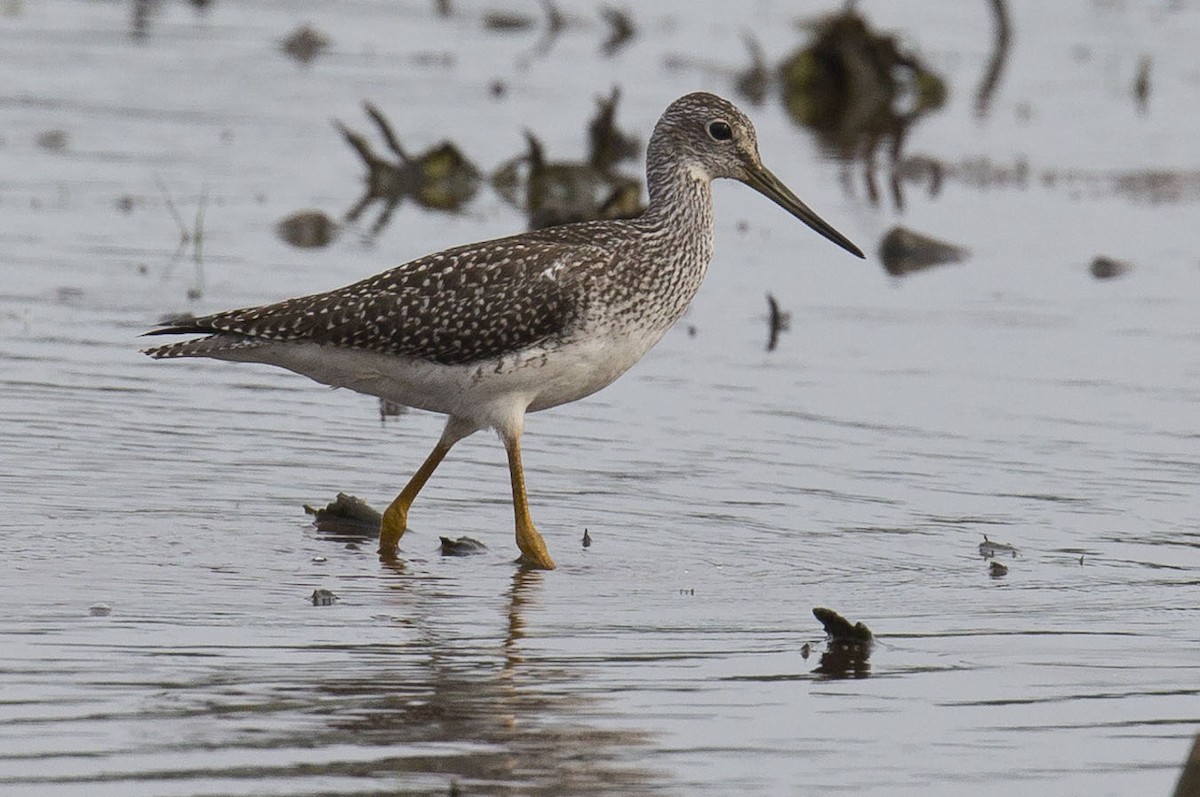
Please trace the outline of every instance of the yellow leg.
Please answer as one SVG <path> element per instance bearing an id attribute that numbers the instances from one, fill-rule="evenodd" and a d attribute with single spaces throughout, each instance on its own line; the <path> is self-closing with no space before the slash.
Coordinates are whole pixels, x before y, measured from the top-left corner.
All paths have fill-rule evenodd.
<path id="1" fill-rule="evenodd" d="M 447 444 L 444 440 L 440 440 L 436 446 L 400 493 L 391 503 L 383 513 L 380 532 L 379 552 L 382 558 L 392 559 L 396 557 L 398 544 L 407 527 L 407 513 L 417 495 L 449 451 L 453 443 Z"/>
<path id="2" fill-rule="evenodd" d="M 511 479 L 516 527 L 516 541 L 521 553 L 520 562 L 527 567 L 550 570 L 555 568 L 555 564 L 549 554 L 543 539 L 534 526 L 530 517 L 521 457 L 520 442 L 520 432 L 514 434 L 506 435 L 504 439 L 507 451 Z"/>
<path id="3" fill-rule="evenodd" d="M 381 520 L 379 552 L 381 559 L 394 560 L 397 555 L 398 544 L 407 527 L 407 513 L 417 495 L 456 442 L 473 433 L 478 427 L 454 417 L 450 417 L 437 444 L 418 470 L 384 512 Z"/>

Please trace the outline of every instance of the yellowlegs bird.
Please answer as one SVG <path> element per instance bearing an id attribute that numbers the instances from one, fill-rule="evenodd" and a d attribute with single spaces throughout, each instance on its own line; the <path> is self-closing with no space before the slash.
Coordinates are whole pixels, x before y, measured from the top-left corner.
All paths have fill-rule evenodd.
<path id="1" fill-rule="evenodd" d="M 414 499 L 455 443 L 480 429 L 496 429 L 507 450 L 520 561 L 527 566 L 552 570 L 554 563 L 530 516 L 520 452 L 525 414 L 578 400 L 607 386 L 642 358 L 684 313 L 705 275 L 713 250 L 712 179 L 732 178 L 751 186 L 834 243 L 861 258 L 861 250 L 813 212 L 762 164 L 751 120 L 730 102 L 708 93 L 692 93 L 671 103 L 657 123 L 647 148 L 648 207 L 641 216 L 628 220 L 582 222 L 444 250 L 336 290 L 169 324 L 147 334 L 204 334 L 197 338 L 145 350 L 154 358 L 201 357 L 275 365 L 335 387 L 341 387 L 449 416 L 433 451 L 382 515 L 380 556 L 394 559 Z"/>

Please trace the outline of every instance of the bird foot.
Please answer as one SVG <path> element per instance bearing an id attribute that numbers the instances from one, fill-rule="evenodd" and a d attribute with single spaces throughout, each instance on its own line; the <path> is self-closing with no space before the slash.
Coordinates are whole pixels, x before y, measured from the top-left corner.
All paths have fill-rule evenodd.
<path id="1" fill-rule="evenodd" d="M 383 514 L 381 522 L 379 547 L 378 552 L 381 559 L 387 561 L 394 561 L 398 556 L 398 544 L 407 527 L 406 521 L 407 509 L 398 500 L 392 502 Z"/>
<path id="2" fill-rule="evenodd" d="M 514 563 L 525 569 L 536 570 L 552 570 L 556 569 L 556 565 L 551 558 L 539 559 L 535 559 L 523 553 L 515 559 Z"/>
<path id="3" fill-rule="evenodd" d="M 542 537 L 531 525 L 525 528 L 517 527 L 517 543 L 521 553 L 516 562 L 523 567 L 531 569 L 552 570 L 557 567 L 550 555 Z"/>

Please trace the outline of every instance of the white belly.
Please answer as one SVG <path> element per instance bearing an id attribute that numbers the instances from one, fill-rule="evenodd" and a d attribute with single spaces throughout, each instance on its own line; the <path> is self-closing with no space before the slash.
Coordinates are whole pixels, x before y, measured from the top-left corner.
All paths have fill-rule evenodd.
<path id="1" fill-rule="evenodd" d="M 631 336 L 588 336 L 549 350 L 530 349 L 481 364 L 442 365 L 422 360 L 310 343 L 275 343 L 242 351 L 230 350 L 222 359 L 265 363 L 285 368 L 321 383 L 387 399 L 391 402 L 469 420 L 480 428 L 497 427 L 517 412 L 542 410 L 583 398 L 610 384 L 633 365 L 662 337 L 663 331 Z"/>

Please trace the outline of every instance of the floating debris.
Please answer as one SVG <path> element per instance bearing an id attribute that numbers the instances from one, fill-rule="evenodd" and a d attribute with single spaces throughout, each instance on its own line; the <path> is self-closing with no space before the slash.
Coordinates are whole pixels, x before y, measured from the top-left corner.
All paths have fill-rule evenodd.
<path id="1" fill-rule="evenodd" d="M 645 207 L 641 200 L 641 185 L 639 181 L 630 179 L 618 178 L 617 185 L 603 202 L 600 207 L 598 217 L 602 219 L 620 219 L 637 217 L 644 211 Z"/>
<path id="2" fill-rule="evenodd" d="M 1144 54 L 1139 60 L 1137 71 L 1133 86 L 1133 93 L 1138 112 L 1143 114 L 1147 112 L 1151 88 L 1150 82 L 1151 76 L 1152 58 Z"/>
<path id="3" fill-rule="evenodd" d="M 898 226 L 891 229 L 881 240 L 879 248 L 879 256 L 887 272 L 895 276 L 899 276 L 927 269 L 937 265 L 959 262 L 969 256 L 969 250 L 962 247 L 929 237 L 903 227 Z"/>
<path id="4" fill-rule="evenodd" d="M 913 155 L 905 158 L 894 164 L 892 171 L 893 191 L 897 196 L 902 196 L 902 184 L 909 182 L 926 183 L 929 198 L 936 198 L 940 193 L 945 178 L 945 167 L 941 161 L 933 157 L 922 155 Z M 897 203 L 902 206 L 902 201 Z"/>
<path id="5" fill-rule="evenodd" d="M 111 615 L 112 611 L 111 606 L 102 602 L 101 602 L 90 605 L 88 609 L 89 615 L 95 617 L 105 617 Z"/>
<path id="6" fill-rule="evenodd" d="M 747 30 L 742 37 L 750 56 L 751 62 L 749 66 L 735 75 L 734 89 L 754 105 L 761 105 L 766 97 L 770 79 L 770 71 L 767 64 L 764 52 L 759 41 Z"/>
<path id="7" fill-rule="evenodd" d="M 35 136 L 35 142 L 36 146 L 44 150 L 55 152 L 60 152 L 67 149 L 69 142 L 69 135 L 65 130 L 59 129 L 44 130 Z"/>
<path id="8" fill-rule="evenodd" d="M 994 560 L 990 562 L 989 569 L 989 575 L 993 578 L 999 578 L 1008 574 L 1008 567 L 997 561 Z"/>
<path id="9" fill-rule="evenodd" d="M 516 12 L 498 10 L 486 11 L 483 17 L 483 25 L 485 29 L 497 32 L 517 32 L 531 29 L 536 21 L 534 17 Z"/>
<path id="10" fill-rule="evenodd" d="M 539 40 L 531 47 L 531 53 L 537 57 L 544 57 L 549 53 L 560 34 L 567 25 L 567 19 L 551 0 L 542 0 L 541 4 L 545 19 L 545 29 Z M 522 67 L 528 67 L 528 59 L 521 59 Z M 533 26 L 533 21 L 531 17 L 529 27 Z"/>
<path id="11" fill-rule="evenodd" d="M 781 310 L 779 303 L 771 293 L 766 294 L 769 308 L 768 320 L 769 326 L 769 335 L 767 347 L 768 352 L 774 351 L 777 345 L 778 339 L 781 332 L 790 330 L 791 324 L 791 312 Z"/>
<path id="12" fill-rule="evenodd" d="M 812 613 L 822 625 L 825 631 L 833 641 L 843 641 L 864 644 L 869 646 L 873 644 L 873 635 L 867 626 L 861 622 L 852 624 L 845 618 L 834 610 L 820 607 L 815 607 Z"/>
<path id="13" fill-rule="evenodd" d="M 524 189 L 524 206 L 530 230 L 599 218 L 628 218 L 641 212 L 641 181 L 596 168 L 590 163 L 565 162 L 547 162 L 541 143 L 532 133 L 525 131 L 529 148 L 526 160 L 530 166 Z M 631 208 L 628 198 L 632 193 L 637 199 L 636 208 Z"/>
<path id="14" fill-rule="evenodd" d="M 1108 189 L 1114 193 L 1127 196 L 1132 199 L 1154 203 L 1176 203 L 1195 200 L 1200 197 L 1200 170 L 1140 170 L 1100 176 L 1107 184 Z"/>
<path id="15" fill-rule="evenodd" d="M 593 218 L 598 214 L 596 187 L 603 179 L 603 174 L 589 163 L 547 162 L 541 141 L 528 130 L 525 133 L 528 149 L 526 157 L 530 167 L 526 185 L 525 203 L 530 225 L 534 229 Z"/>
<path id="16" fill-rule="evenodd" d="M 635 160 L 640 153 L 640 143 L 636 135 L 625 133 L 618 129 L 615 123 L 616 107 L 620 98 L 620 89 L 615 85 L 608 98 L 597 98 L 597 114 L 588 124 L 589 151 L 589 164 L 602 172 L 610 172 L 617 163 L 627 160 Z"/>
<path id="17" fill-rule="evenodd" d="M 132 0 L 132 14 L 130 22 L 130 36 L 135 40 L 144 40 L 148 35 L 151 18 L 158 10 L 160 0 Z"/>
<path id="18" fill-rule="evenodd" d="M 299 63 L 307 65 L 317 58 L 330 45 L 327 37 L 307 24 L 297 28 L 282 41 L 280 46 L 283 52 Z"/>
<path id="19" fill-rule="evenodd" d="M 313 606 L 330 606 L 339 600 L 335 593 L 327 589 L 317 589 L 312 593 L 311 600 Z"/>
<path id="20" fill-rule="evenodd" d="M 1042 186 L 1051 189 L 1065 189 L 1075 196 L 1106 197 L 1114 194 L 1126 196 L 1135 201 L 1144 201 L 1152 203 L 1174 203 L 1194 201 L 1200 197 L 1200 169 L 1164 170 L 1147 169 L 1124 172 L 1097 171 L 1074 169 L 1046 169 L 1039 176 Z"/>
<path id="21" fill-rule="evenodd" d="M 376 234 L 385 227 L 398 203 L 406 197 L 431 210 L 457 211 L 474 197 L 479 188 L 480 172 L 452 143 L 445 141 L 420 155 L 412 156 L 406 153 L 382 112 L 369 102 L 364 104 L 365 111 L 377 127 L 388 148 L 397 156 L 398 161 L 392 162 L 376 155 L 364 137 L 339 123 L 334 123 L 350 145 L 359 155 L 368 169 L 364 194 L 346 215 L 347 222 L 354 222 L 368 206 L 378 200 L 385 204 L 371 229 Z"/>
<path id="22" fill-rule="evenodd" d="M 1094 258 L 1090 266 L 1090 273 L 1096 280 L 1104 280 L 1116 278 L 1124 275 L 1130 271 L 1131 267 L 1128 262 L 1101 255 Z"/>
<path id="23" fill-rule="evenodd" d="M 812 610 L 814 616 L 821 623 L 829 637 L 826 649 L 823 653 L 816 672 L 834 677 L 844 677 L 850 675 L 857 677 L 864 677 L 869 674 L 869 658 L 874 642 L 873 633 L 861 622 L 852 624 L 837 612 L 826 608 L 817 607 Z"/>
<path id="24" fill-rule="evenodd" d="M 641 179 L 616 172 L 615 166 L 621 161 L 635 159 L 640 151 L 640 143 L 637 138 L 618 129 L 615 123 L 615 110 L 620 97 L 619 87 L 614 87 L 608 98 L 597 98 L 597 114 L 588 124 L 589 156 L 586 162 L 551 162 L 547 160 L 542 143 L 532 132 L 526 130 L 527 152 L 502 164 L 491 177 L 492 186 L 507 201 L 525 212 L 529 229 L 536 229 L 585 220 L 631 218 L 643 212 Z"/>
<path id="25" fill-rule="evenodd" d="M 1009 544 L 991 541 L 985 533 L 983 542 L 979 544 L 978 549 L 981 556 L 986 559 L 991 558 L 1002 554 L 1011 555 L 1012 558 L 1016 558 L 1018 554 L 1017 548 Z"/>
<path id="26" fill-rule="evenodd" d="M 898 165 L 897 170 L 904 175 L 912 175 L 923 170 L 936 175 L 939 180 L 951 177 L 963 185 L 982 190 L 992 190 L 1004 188 L 1014 188 L 1018 190 L 1024 190 L 1029 187 L 1031 180 L 1031 170 L 1028 161 L 1023 157 L 1018 157 L 1010 164 L 997 163 L 986 157 L 967 158 L 957 163 L 947 164 L 928 156 L 915 156 L 919 161 L 910 165 L 907 158 Z"/>
<path id="27" fill-rule="evenodd" d="M 793 122 L 814 132 L 822 146 L 840 159 L 862 161 L 869 202 L 878 204 L 881 192 L 875 181 L 875 158 L 881 151 L 894 163 L 900 159 L 907 131 L 920 117 L 942 107 L 948 94 L 944 80 L 913 55 L 902 50 L 895 37 L 874 31 L 851 5 L 847 10 L 814 24 L 810 43 L 796 51 L 777 68 L 782 102 Z M 902 205 L 903 196 L 896 193 L 896 205 Z"/>
<path id="28" fill-rule="evenodd" d="M 460 537 L 456 540 L 442 536 L 440 540 L 440 551 L 442 556 L 467 556 L 485 553 L 487 549 L 485 544 L 472 538 L 465 536 Z"/>
<path id="29" fill-rule="evenodd" d="M 338 224 L 324 212 L 319 210 L 303 210 L 292 214 L 279 222 L 276 227 L 277 235 L 287 243 L 300 248 L 318 248 L 326 246 L 334 239 L 338 230 Z"/>
<path id="30" fill-rule="evenodd" d="M 327 562 L 326 556 L 316 555 L 311 558 L 311 563 L 322 564 Z"/>
<path id="31" fill-rule="evenodd" d="M 566 19 L 552 0 L 542 0 L 543 10 L 546 18 L 547 28 L 547 38 L 551 39 L 559 34 L 566 26 Z"/>
<path id="32" fill-rule="evenodd" d="M 526 157 L 529 169 L 525 185 L 524 203 L 529 228 L 537 229 L 569 223 L 596 219 L 628 218 L 641 212 L 640 198 L 641 182 L 637 178 L 627 177 L 597 168 L 590 163 L 564 162 L 547 162 L 541 142 L 531 132 L 526 131 L 528 150 Z M 631 195 L 635 197 L 635 203 L 628 202 Z"/>
<path id="33" fill-rule="evenodd" d="M 636 28 L 629 13 L 623 10 L 607 7 L 603 7 L 600 12 L 601 17 L 609 26 L 609 36 L 601 46 L 601 50 L 605 57 L 610 57 L 630 42 L 636 34 Z"/>
<path id="34" fill-rule="evenodd" d="M 902 51 L 895 37 L 873 31 L 862 16 L 850 9 L 815 23 L 813 42 L 797 51 L 779 67 L 785 106 L 793 120 L 826 136 L 826 141 L 850 153 L 867 133 L 887 133 L 890 126 L 902 118 L 910 118 L 940 107 L 945 102 L 947 91 L 944 81 L 929 69 L 914 55 Z M 902 111 L 900 105 L 912 106 Z"/>
<path id="35" fill-rule="evenodd" d="M 489 177 L 489 181 L 493 189 L 507 202 L 515 207 L 524 207 L 525 180 L 528 174 L 522 174 L 522 169 L 528 166 L 528 154 L 519 154 L 502 163 Z"/>
<path id="36" fill-rule="evenodd" d="M 338 493 L 336 499 L 324 508 L 315 508 L 307 504 L 303 507 L 305 512 L 313 517 L 313 522 L 317 529 L 321 531 L 345 534 L 378 534 L 382 518 L 381 514 L 361 499 L 344 493 Z"/>
<path id="37" fill-rule="evenodd" d="M 1010 163 L 998 163 L 986 157 L 974 157 L 955 162 L 945 162 L 926 155 L 900 157 L 893 166 L 892 179 L 897 182 L 917 181 L 929 183 L 930 196 L 935 196 L 944 182 L 953 181 L 965 187 L 983 191 L 1006 189 L 1026 190 L 1035 185 L 1050 190 L 1064 190 L 1075 196 L 1094 198 L 1122 196 L 1134 201 L 1155 204 L 1173 204 L 1200 200 L 1200 169 L 1137 169 L 1133 170 L 1034 168 L 1024 156 L 1018 156 Z"/>
<path id="38" fill-rule="evenodd" d="M 587 528 L 586 527 L 582 539 L 582 547 L 586 548 L 590 547 L 592 543 L 592 539 Z"/>

